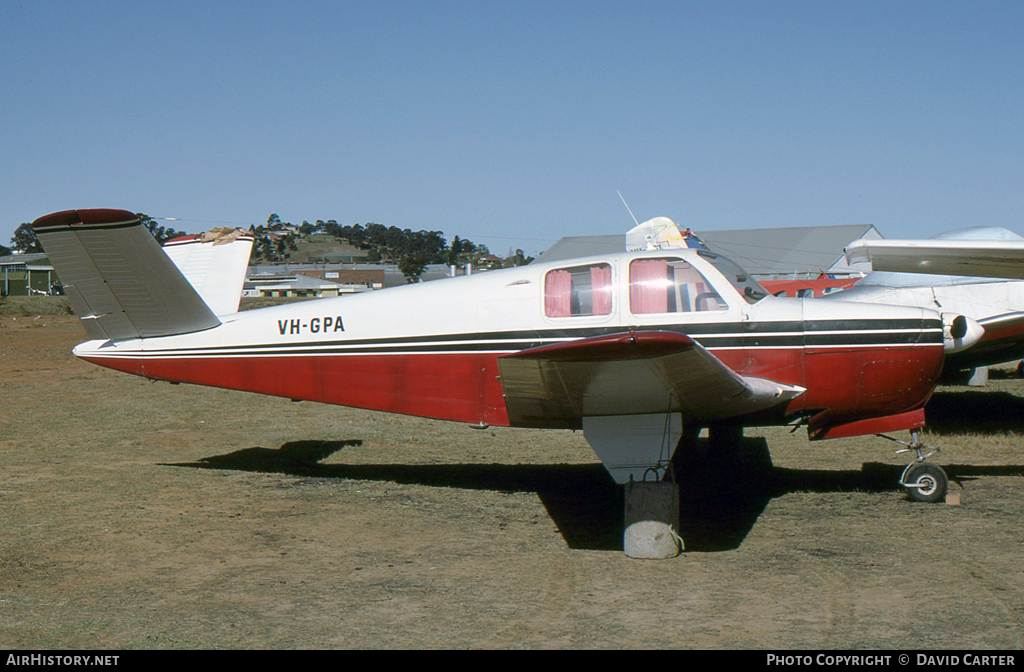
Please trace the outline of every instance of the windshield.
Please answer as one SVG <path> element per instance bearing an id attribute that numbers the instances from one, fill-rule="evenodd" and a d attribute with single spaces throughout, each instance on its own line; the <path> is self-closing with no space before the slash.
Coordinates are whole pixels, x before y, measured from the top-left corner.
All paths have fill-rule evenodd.
<path id="1" fill-rule="evenodd" d="M 747 302 L 753 304 L 767 296 L 769 292 L 738 265 L 729 259 L 714 253 L 703 250 L 698 250 L 698 254 L 712 264 L 737 290 Z"/>

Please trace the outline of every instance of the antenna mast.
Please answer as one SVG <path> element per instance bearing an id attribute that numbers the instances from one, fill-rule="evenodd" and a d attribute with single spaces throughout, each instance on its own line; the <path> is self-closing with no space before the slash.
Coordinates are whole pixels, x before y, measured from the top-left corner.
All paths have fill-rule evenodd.
<path id="1" fill-rule="evenodd" d="M 627 210 L 637 226 L 639 226 L 639 223 L 629 207 L 621 193 L 617 189 L 617 193 L 622 201 Z"/>

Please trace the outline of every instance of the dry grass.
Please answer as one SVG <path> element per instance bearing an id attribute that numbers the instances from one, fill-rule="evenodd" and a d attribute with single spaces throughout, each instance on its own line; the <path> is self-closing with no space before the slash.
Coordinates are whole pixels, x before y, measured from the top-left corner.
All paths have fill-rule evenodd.
<path id="1" fill-rule="evenodd" d="M 10 316 L 21 317 L 32 316 L 73 315 L 68 298 L 61 296 L 52 297 L 46 296 L 9 296 L 0 298 L 0 316 Z"/>

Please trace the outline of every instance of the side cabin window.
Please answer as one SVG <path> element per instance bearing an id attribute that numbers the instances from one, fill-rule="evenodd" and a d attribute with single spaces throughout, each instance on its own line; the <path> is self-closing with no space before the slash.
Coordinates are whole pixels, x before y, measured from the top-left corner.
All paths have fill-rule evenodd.
<path id="1" fill-rule="evenodd" d="M 719 311 L 727 310 L 728 306 L 701 272 L 684 260 L 672 258 L 634 259 L 629 266 L 630 309 L 633 314 L 650 314 Z"/>
<path id="2" fill-rule="evenodd" d="M 591 265 L 577 266 L 549 271 L 545 277 L 544 288 L 544 312 L 547 317 L 597 316 L 610 314 L 612 309 L 612 270 L 609 264 L 600 263 Z"/>

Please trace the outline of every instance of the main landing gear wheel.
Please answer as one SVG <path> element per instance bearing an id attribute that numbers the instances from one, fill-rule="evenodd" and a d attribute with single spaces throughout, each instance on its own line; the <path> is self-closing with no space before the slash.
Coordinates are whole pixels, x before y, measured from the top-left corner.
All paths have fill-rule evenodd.
<path id="1" fill-rule="evenodd" d="M 944 499 L 948 488 L 948 479 L 943 469 L 935 464 L 921 462 L 908 465 L 900 481 L 907 491 L 908 497 L 913 501 L 928 503 L 935 503 Z"/>

